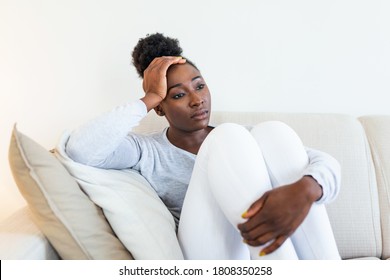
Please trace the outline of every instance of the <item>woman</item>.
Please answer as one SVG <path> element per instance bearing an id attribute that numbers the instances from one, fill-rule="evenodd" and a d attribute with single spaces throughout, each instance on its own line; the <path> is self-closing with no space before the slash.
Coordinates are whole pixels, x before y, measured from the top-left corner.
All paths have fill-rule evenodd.
<path id="1" fill-rule="evenodd" d="M 143 82 L 145 96 L 139 100 L 118 107 L 86 124 L 73 132 L 66 146 L 67 153 L 75 161 L 96 167 L 117 169 L 130 168 L 137 170 L 147 179 L 171 212 L 178 227 L 178 237 L 186 259 L 244 259 L 248 258 L 305 259 L 340 259 L 323 203 L 333 201 L 339 190 L 339 166 L 336 160 L 324 153 L 310 149 L 305 149 L 296 134 L 284 124 L 277 122 L 266 122 L 249 130 L 234 124 L 224 124 L 214 128 L 209 125 L 211 106 L 210 92 L 200 72 L 192 62 L 182 57 L 182 51 L 177 40 L 156 33 L 139 40 L 133 52 L 133 62 Z M 169 124 L 162 132 L 146 136 L 132 133 L 132 129 L 152 108 L 160 116 L 165 116 Z"/>

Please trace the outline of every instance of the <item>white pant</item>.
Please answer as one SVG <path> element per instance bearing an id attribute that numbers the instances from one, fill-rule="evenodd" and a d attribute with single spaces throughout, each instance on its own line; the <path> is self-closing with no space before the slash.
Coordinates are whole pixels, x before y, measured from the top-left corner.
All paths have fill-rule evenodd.
<path id="1" fill-rule="evenodd" d="M 178 237 L 185 259 L 340 259 L 325 207 L 323 205 L 313 204 L 307 217 L 291 237 L 285 241 L 281 247 L 273 253 L 260 257 L 259 253 L 262 247 L 254 247 L 244 244 L 236 225 L 245 221 L 241 216 L 255 200 L 261 197 L 263 193 L 275 187 L 292 183 L 301 178 L 303 171 L 308 164 L 308 157 L 302 142 L 293 130 L 283 123 L 274 121 L 261 123 L 253 128 L 250 133 L 245 127 L 234 124 L 224 124 L 217 127 L 209 134 L 199 150 L 190 182 L 183 206 L 178 231 Z"/>

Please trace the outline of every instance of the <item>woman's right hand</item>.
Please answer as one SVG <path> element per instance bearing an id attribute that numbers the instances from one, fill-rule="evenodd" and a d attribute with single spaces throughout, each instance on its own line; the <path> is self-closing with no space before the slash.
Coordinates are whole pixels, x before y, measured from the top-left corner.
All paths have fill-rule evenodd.
<path id="1" fill-rule="evenodd" d="M 146 96 L 141 99 L 146 104 L 148 111 L 149 111 L 159 105 L 166 96 L 167 92 L 167 79 L 166 75 L 169 67 L 174 64 L 182 64 L 186 62 L 185 58 L 180 57 L 166 56 L 155 58 L 144 71 L 143 88 Z"/>

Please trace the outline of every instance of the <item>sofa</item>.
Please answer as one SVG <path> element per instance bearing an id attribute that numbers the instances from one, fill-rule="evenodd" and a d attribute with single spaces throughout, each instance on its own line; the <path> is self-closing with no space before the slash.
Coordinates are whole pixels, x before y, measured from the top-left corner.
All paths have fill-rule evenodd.
<path id="1" fill-rule="evenodd" d="M 132 194 L 131 202 L 125 201 L 129 208 L 123 215 L 123 221 L 115 221 L 120 215 L 112 214 L 115 209 L 109 209 L 85 189 L 80 187 L 86 179 L 75 178 L 74 174 L 64 164 L 55 153 L 48 151 L 15 128 L 10 145 L 10 165 L 17 185 L 28 204 L 0 223 L 0 259 L 149 259 L 149 248 L 144 246 L 139 238 L 144 238 L 142 228 L 137 225 L 148 219 L 156 221 L 153 230 L 157 228 L 160 234 L 156 238 L 156 246 L 164 245 L 161 250 L 170 251 L 166 254 L 158 255 L 154 258 L 180 258 L 180 249 L 175 242 L 175 231 L 171 219 L 150 189 L 142 190 L 142 194 Z M 232 122 L 250 126 L 268 120 L 278 120 L 286 123 L 296 131 L 306 146 L 324 151 L 335 157 L 342 166 L 342 185 L 338 198 L 326 207 L 342 259 L 374 259 L 381 260 L 390 258 L 390 144 L 390 115 L 370 115 L 358 117 L 340 114 L 249 112 L 212 112 L 211 125 L 217 125 L 224 122 Z M 160 130 L 167 125 L 165 119 L 150 112 L 136 129 L 137 133 L 147 133 Z M 153 197 L 156 208 L 151 202 L 150 208 L 158 209 L 149 215 L 162 212 L 162 216 L 137 216 L 131 206 L 144 202 L 142 196 Z M 127 215 L 132 217 L 125 231 L 122 227 Z M 143 184 L 142 178 L 136 178 L 137 184 Z M 77 219 L 82 219 L 74 226 L 70 225 Z M 172 253 L 170 248 L 175 248 L 176 252 Z M 41 156 L 48 157 L 36 161 Z M 100 195 L 100 199 L 104 199 L 105 195 Z M 142 230 L 135 234 L 133 230 Z M 88 170 L 83 175 L 88 176 Z"/>

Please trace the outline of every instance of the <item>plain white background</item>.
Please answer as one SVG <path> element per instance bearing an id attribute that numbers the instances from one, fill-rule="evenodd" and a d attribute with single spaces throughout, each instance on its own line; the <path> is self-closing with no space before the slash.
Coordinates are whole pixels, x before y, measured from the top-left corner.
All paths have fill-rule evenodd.
<path id="1" fill-rule="evenodd" d="M 390 2 L 385 0 L 330 0 L 326 1 L 298 0 L 294 1 L 284 0 L 262 1 L 258 0 L 222 1 L 203 0 L 191 1 L 169 0 L 70 0 L 66 1 L 44 0 L 0 0 L 0 220 L 26 203 L 19 194 L 8 165 L 8 147 L 12 128 L 15 122 L 21 131 L 49 149 L 55 146 L 61 133 L 67 129 L 72 129 L 91 118 L 120 104 L 143 97 L 141 82 L 131 64 L 131 51 L 139 39 L 149 33 L 160 32 L 180 40 L 185 55 L 197 64 L 210 87 L 213 99 L 213 110 L 337 113 L 358 116 L 370 114 L 390 114 L 386 97 L 390 90 Z"/>

